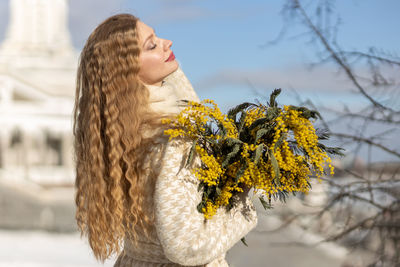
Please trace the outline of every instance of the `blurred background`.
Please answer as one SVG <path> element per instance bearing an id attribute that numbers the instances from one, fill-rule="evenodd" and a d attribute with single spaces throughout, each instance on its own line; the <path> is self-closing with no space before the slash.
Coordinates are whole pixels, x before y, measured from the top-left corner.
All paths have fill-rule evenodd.
<path id="1" fill-rule="evenodd" d="M 400 234 L 400 113 L 399 68 L 400 20 L 398 16 L 400 2 L 396 0 L 379 1 L 367 0 L 270 1 L 260 0 L 149 0 L 145 1 L 115 0 L 0 0 L 0 266 L 102 266 L 94 260 L 86 239 L 80 239 L 74 219 L 74 163 L 72 157 L 72 111 L 74 100 L 75 75 L 80 51 L 92 30 L 106 18 L 117 13 L 132 13 L 155 29 L 157 35 L 173 41 L 172 50 L 201 99 L 213 98 L 225 113 L 233 105 L 246 101 L 266 101 L 274 88 L 283 88 L 277 102 L 284 104 L 305 105 L 319 110 L 324 118 L 316 124 L 332 136 L 327 144 L 345 148 L 345 157 L 335 158 L 336 175 L 314 183 L 310 195 L 291 197 L 285 205 L 276 200 L 273 210 L 264 210 L 255 195 L 254 200 L 259 212 L 259 225 L 246 237 L 248 248 L 240 242 L 228 252 L 227 259 L 231 266 L 400 266 Z M 116 258 L 112 258 L 103 265 L 112 266 Z"/>

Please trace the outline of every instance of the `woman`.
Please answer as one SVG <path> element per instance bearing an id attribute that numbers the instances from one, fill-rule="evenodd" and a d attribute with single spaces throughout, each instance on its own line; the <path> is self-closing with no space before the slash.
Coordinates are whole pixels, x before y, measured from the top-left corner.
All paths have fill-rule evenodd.
<path id="1" fill-rule="evenodd" d="M 164 127 L 161 123 L 161 118 L 177 114 L 181 109 L 179 100 L 198 100 L 197 95 L 180 69 L 171 50 L 171 41 L 157 37 L 151 28 L 131 15 L 121 14 L 109 18 L 99 25 L 89 37 L 81 54 L 77 77 L 77 84 L 74 114 L 74 122 L 76 173 L 76 220 L 82 235 L 87 236 L 96 259 L 103 261 L 115 253 L 120 254 L 115 266 L 228 266 L 225 260 L 225 252 L 257 225 L 256 212 L 246 192 L 238 197 L 238 204 L 228 212 L 221 208 L 213 218 L 206 221 L 196 208 L 201 199 L 201 192 L 197 191 L 198 181 L 189 169 L 180 167 L 187 154 L 190 145 L 187 140 L 169 141 L 163 134 Z M 193 164 L 200 164 L 197 157 Z"/>

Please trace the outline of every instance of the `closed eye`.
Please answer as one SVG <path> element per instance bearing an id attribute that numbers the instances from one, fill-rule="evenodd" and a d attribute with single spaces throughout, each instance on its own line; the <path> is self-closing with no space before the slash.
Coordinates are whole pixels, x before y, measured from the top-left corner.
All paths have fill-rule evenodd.
<path id="1" fill-rule="evenodd" d="M 151 50 L 155 49 L 157 46 L 157 44 L 155 42 L 154 45 L 151 46 L 150 49 Z"/>
<path id="2" fill-rule="evenodd" d="M 153 45 L 147 49 L 150 50 L 155 49 L 157 45 L 154 41 L 154 40 L 156 37 L 154 30 L 152 30 L 152 32 L 145 40 L 144 45 L 145 45 L 151 41 L 149 40 L 153 40 Z"/>

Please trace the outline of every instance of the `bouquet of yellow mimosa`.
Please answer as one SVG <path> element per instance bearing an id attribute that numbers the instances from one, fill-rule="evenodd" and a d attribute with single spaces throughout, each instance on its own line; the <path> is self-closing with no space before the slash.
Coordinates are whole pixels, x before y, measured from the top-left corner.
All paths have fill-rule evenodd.
<path id="1" fill-rule="evenodd" d="M 201 160 L 201 166 L 197 167 L 192 170 L 200 181 L 199 190 L 203 189 L 203 197 L 197 208 L 208 219 L 214 215 L 219 207 L 232 208 L 234 204 L 233 195 L 243 192 L 243 188 L 253 188 L 256 192 L 260 191 L 259 198 L 265 208 L 270 208 L 272 199 L 277 198 L 283 200 L 291 193 L 301 192 L 306 193 L 310 190 L 310 177 L 314 176 L 318 178 L 328 172 L 332 175 L 334 171 L 329 154 L 341 154 L 340 149 L 324 146 L 320 141 L 328 138 L 327 132 L 317 132 L 312 124 L 320 115 L 317 111 L 311 110 L 304 107 L 290 106 L 279 107 L 275 98 L 280 94 L 281 90 L 276 88 L 270 96 L 269 102 L 265 104 L 245 102 L 229 110 L 228 114 L 223 114 L 212 100 L 205 100 L 200 103 L 196 102 L 186 101 L 187 107 L 173 119 L 164 119 L 163 123 L 169 123 L 172 127 L 164 132 L 171 138 L 187 138 L 193 142 L 186 163 L 190 167 L 196 152 Z"/>

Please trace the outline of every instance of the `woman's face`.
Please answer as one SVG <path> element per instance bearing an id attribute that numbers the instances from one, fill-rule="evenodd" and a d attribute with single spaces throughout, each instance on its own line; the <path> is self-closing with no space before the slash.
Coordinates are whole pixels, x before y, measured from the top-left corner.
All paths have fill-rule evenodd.
<path id="1" fill-rule="evenodd" d="M 173 43 L 169 40 L 163 39 L 156 36 L 152 28 L 140 21 L 137 22 L 137 27 L 139 39 L 139 44 L 141 48 L 141 52 L 139 58 L 140 69 L 138 74 L 140 79 L 146 84 L 153 85 L 161 85 L 163 79 L 178 68 L 178 63 L 175 59 L 175 57 L 170 48 Z"/>

